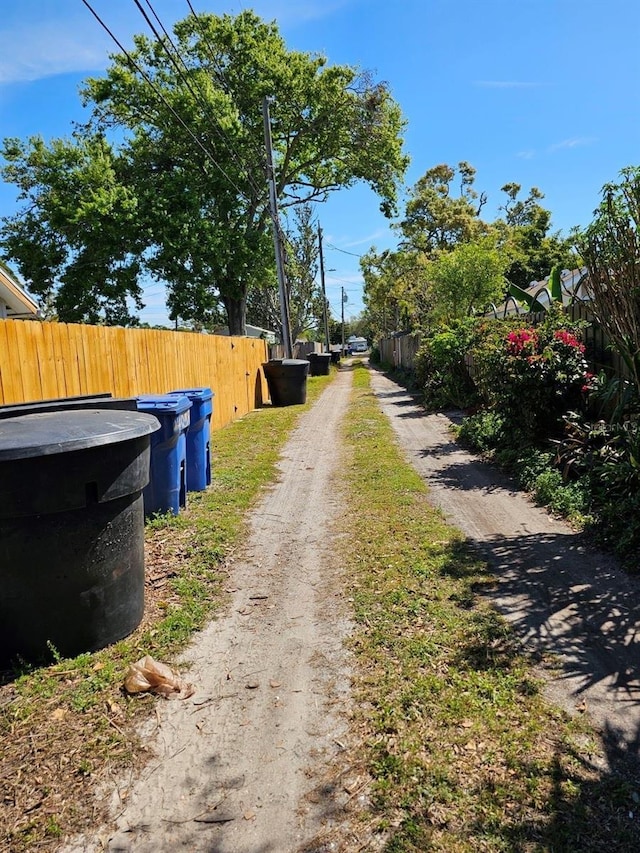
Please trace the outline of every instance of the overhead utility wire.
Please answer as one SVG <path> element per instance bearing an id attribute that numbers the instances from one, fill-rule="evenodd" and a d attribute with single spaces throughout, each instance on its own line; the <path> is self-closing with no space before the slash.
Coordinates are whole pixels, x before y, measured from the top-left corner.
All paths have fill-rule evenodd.
<path id="1" fill-rule="evenodd" d="M 206 49 L 212 64 L 212 68 L 218 83 L 227 96 L 233 100 L 233 94 L 225 79 L 214 50 L 208 37 L 204 29 L 200 27 L 200 32 L 203 43 Z M 248 141 L 255 155 L 266 175 L 266 160 L 264 154 L 263 149 L 256 144 L 254 140 L 249 137 Z M 190 0 L 186 0 L 188 7 L 198 26 L 200 26 L 201 20 L 200 14 L 196 12 Z"/>
<path id="2" fill-rule="evenodd" d="M 350 252 L 335 246 L 335 245 L 326 242 L 326 246 L 336 251 L 355 257 L 361 258 L 365 256 L 360 254 Z"/>
<path id="3" fill-rule="evenodd" d="M 149 85 L 152 90 L 175 117 L 204 153 L 206 157 L 223 175 L 234 189 L 242 196 L 246 199 L 246 195 L 232 180 L 225 171 L 215 159 L 211 152 L 206 148 L 156 86 L 153 81 L 135 61 L 129 53 L 105 23 L 95 11 L 87 0 L 81 0 L 84 4 L 126 57 L 130 64 L 143 78 Z"/>
<path id="4" fill-rule="evenodd" d="M 174 67 L 180 79 L 193 97 L 203 108 L 204 113 L 213 120 L 212 128 L 220 139 L 232 158 L 244 173 L 246 178 L 252 189 L 258 195 L 261 191 L 253 180 L 250 170 L 238 155 L 232 143 L 226 137 L 215 114 L 201 91 L 195 91 L 189 80 L 182 71 L 189 73 L 192 69 L 188 66 L 175 43 L 154 8 L 150 0 L 146 0 L 147 5 L 163 33 L 165 38 L 162 37 L 145 11 L 139 0 L 134 0 L 135 4 Z M 172 50 L 168 49 L 167 42 L 171 46 Z M 236 190 L 240 190 L 235 185 Z"/>

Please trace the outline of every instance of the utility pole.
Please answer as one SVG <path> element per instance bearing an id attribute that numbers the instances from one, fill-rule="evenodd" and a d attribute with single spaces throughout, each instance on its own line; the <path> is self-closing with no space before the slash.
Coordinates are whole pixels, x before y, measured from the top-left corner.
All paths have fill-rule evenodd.
<path id="1" fill-rule="evenodd" d="M 265 96 L 263 100 L 263 118 L 267 165 L 267 177 L 269 186 L 270 210 L 273 226 L 275 255 L 278 279 L 280 308 L 282 329 L 282 336 L 286 359 L 292 358 L 292 349 L 288 297 L 284 264 L 284 257 L 281 238 L 281 231 L 278 213 L 275 174 L 273 164 L 272 143 L 269 107 L 269 98 Z"/>
<path id="2" fill-rule="evenodd" d="M 322 296 L 323 298 L 323 312 L 324 332 L 326 352 L 330 351 L 327 303 L 325 283 L 325 275 L 322 244 L 322 230 L 319 223 L 318 226 L 318 234 L 319 254 Z"/>
<path id="3" fill-rule="evenodd" d="M 344 290 L 344 286 L 341 286 L 341 326 L 342 330 L 341 337 L 342 342 L 341 345 L 341 356 L 344 355 L 345 341 L 345 330 L 344 311 L 345 295 Z"/>

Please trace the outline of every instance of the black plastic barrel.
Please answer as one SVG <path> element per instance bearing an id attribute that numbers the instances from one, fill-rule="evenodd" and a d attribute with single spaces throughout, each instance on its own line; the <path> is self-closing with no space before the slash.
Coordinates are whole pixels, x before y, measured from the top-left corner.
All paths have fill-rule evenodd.
<path id="1" fill-rule="evenodd" d="M 115 409 L 133 411 L 137 410 L 136 398 L 115 398 L 108 394 L 94 396 L 61 398 L 39 401 L 34 401 L 18 404 L 13 404 L 0 406 L 0 420 L 13 417 L 44 412 L 52 412 L 87 409 Z"/>
<path id="2" fill-rule="evenodd" d="M 135 411 L 89 410 L 38 413 L 0 420 L 0 663 L 7 666 L 19 659 L 35 662 L 50 660 L 53 653 L 69 656 L 98 649 L 126 636 L 138 626 L 144 612 L 144 520 L 142 490 L 149 477 L 150 436 L 159 426 L 156 418 Z"/>
<path id="3" fill-rule="evenodd" d="M 329 375 L 330 371 L 331 357 L 331 353 L 320 353 L 314 352 L 307 355 L 307 357 L 310 363 L 310 375 L 314 376 L 325 375 Z"/>
<path id="4" fill-rule="evenodd" d="M 302 404 L 306 403 L 307 377 L 309 372 L 310 364 L 309 360 L 291 359 L 273 359 L 262 365 L 269 390 L 271 401 L 274 406 L 284 406 Z"/>

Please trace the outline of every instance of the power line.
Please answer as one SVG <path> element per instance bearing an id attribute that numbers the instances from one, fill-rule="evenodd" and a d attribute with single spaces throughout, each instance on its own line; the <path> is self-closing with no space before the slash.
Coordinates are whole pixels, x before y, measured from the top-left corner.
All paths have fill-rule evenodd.
<path id="1" fill-rule="evenodd" d="M 359 254 L 350 252 L 335 246 L 334 244 L 326 243 L 327 247 L 339 252 L 361 259 L 364 255 Z"/>
<path id="2" fill-rule="evenodd" d="M 183 72 L 183 68 L 188 74 L 193 70 L 185 61 L 153 6 L 150 0 L 146 0 L 147 5 L 162 31 L 164 39 L 160 34 L 142 6 L 140 0 L 134 0 L 135 4 L 168 57 L 180 79 L 194 99 L 203 107 L 203 111 L 213 120 L 212 128 L 242 172 L 254 193 L 258 196 L 262 195 L 264 191 L 260 189 L 251 176 L 251 171 L 238 155 L 233 145 L 226 137 L 214 112 L 201 91 L 196 92 Z M 172 50 L 169 50 L 168 44 L 171 45 Z M 236 190 L 240 192 L 239 188 L 235 186 Z"/>
<path id="3" fill-rule="evenodd" d="M 212 154 L 202 143 L 162 93 L 155 85 L 153 81 L 137 63 L 94 9 L 87 0 L 82 0 L 83 3 L 115 43 L 125 56 L 130 64 L 143 78 L 148 84 L 154 93 L 170 111 L 196 143 L 205 155 L 208 160 L 220 171 L 230 184 L 240 195 L 246 199 L 246 194 L 235 184 Z"/>

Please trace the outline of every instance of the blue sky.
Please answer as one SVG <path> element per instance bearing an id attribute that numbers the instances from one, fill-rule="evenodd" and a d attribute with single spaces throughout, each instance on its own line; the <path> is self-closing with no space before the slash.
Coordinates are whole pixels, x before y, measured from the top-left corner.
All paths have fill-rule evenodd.
<path id="1" fill-rule="evenodd" d="M 476 188 L 489 196 L 483 215 L 492 219 L 505 199 L 499 188 L 511 180 L 522 185 L 524 194 L 535 185 L 545 194 L 544 204 L 551 210 L 553 227 L 564 232 L 590 221 L 604 183 L 615 180 L 622 167 L 640 164 L 640 3 L 636 0 L 399 0 L 268 0 L 253 3 L 191 0 L 196 11 L 233 14 L 250 7 L 265 20 L 276 20 L 289 48 L 326 54 L 330 64 L 349 64 L 373 71 L 375 79 L 387 81 L 408 122 L 405 149 L 412 159 L 406 184 L 409 188 L 434 164 L 467 161 L 477 169 Z M 41 134 L 46 140 L 70 134 L 73 121 L 84 117 L 77 91 L 82 79 L 104 70 L 115 47 L 80 0 L 4 0 L 0 26 L 0 125 L 2 137 Z M 324 234 L 327 291 L 335 316 L 339 316 L 341 287 L 347 292 L 346 316 L 362 310 L 362 282 L 357 259 L 373 245 L 379 250 L 395 246 L 397 239 L 379 210 L 377 198 L 364 186 L 340 192 L 317 210 Z M 145 32 L 146 24 L 131 0 L 91 0 L 94 8 L 127 47 L 134 32 Z M 166 321 L 162 285 L 151 284 L 142 318 L 153 323 Z M 152 5 L 166 26 L 190 13 L 186 0 L 155 0 Z M 16 212 L 13 188 L 0 183 L 0 217 Z"/>

